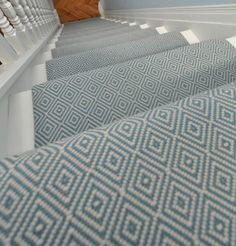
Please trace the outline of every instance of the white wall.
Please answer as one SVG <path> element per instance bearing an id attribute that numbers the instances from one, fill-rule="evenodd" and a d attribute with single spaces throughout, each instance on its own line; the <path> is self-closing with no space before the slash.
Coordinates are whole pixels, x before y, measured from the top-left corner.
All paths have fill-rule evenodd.
<path id="1" fill-rule="evenodd" d="M 229 4 L 236 4 L 236 0 L 101 0 L 102 5 L 104 9 L 116 10 L 121 9 L 129 9 L 150 8 L 171 7 L 189 6 L 204 5 L 208 5 Z"/>

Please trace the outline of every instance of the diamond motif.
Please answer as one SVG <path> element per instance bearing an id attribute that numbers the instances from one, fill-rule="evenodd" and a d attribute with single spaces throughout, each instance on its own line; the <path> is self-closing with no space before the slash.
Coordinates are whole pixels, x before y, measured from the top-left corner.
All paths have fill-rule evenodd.
<path id="1" fill-rule="evenodd" d="M 155 111 L 151 112 L 148 118 L 149 121 L 156 126 L 158 126 L 174 134 L 176 133 L 176 123 L 178 119 L 178 109 L 169 107 L 168 109 L 162 109 Z"/>
<path id="2" fill-rule="evenodd" d="M 124 182 L 125 178 L 128 174 L 128 172 L 130 168 L 129 164 L 130 162 L 130 155 L 129 150 L 122 148 L 122 146 L 112 141 L 107 141 L 105 145 L 103 147 L 103 152 L 98 163 L 96 167 L 96 170 L 104 176 L 108 178 L 110 177 L 110 180 L 120 185 Z"/>
<path id="3" fill-rule="evenodd" d="M 19 218 L 20 214 L 19 215 L 19 210 L 24 208 L 26 203 L 30 200 L 31 193 L 30 189 L 26 186 L 18 179 L 14 177 L 12 177 L 6 181 L 5 186 L 4 188 L 0 190 L 0 232 L 5 233 L 3 234 L 8 235 L 10 231 L 14 230 L 13 229 L 16 225 L 17 219 Z"/>
<path id="4" fill-rule="evenodd" d="M 235 214 L 230 213 L 226 208 L 224 209 L 223 207 L 219 206 L 217 202 L 209 200 L 209 199 L 205 197 L 204 200 L 203 214 L 201 217 L 202 228 L 200 237 L 207 243 L 211 243 L 221 245 L 227 245 L 233 244 L 235 243 L 234 230 L 233 222 L 235 219 Z"/>
<path id="5" fill-rule="evenodd" d="M 68 160 L 65 156 L 61 156 L 60 160 L 56 163 L 54 168 L 49 176 L 45 185 L 45 190 L 51 197 L 59 202 L 63 205 L 67 207 L 71 205 L 76 194 L 77 187 L 82 184 L 81 183 L 83 178 L 83 172 L 79 167 L 75 167 L 72 161 Z"/>
<path id="6" fill-rule="evenodd" d="M 65 151 L 65 156 L 69 159 L 76 160 L 82 164 L 86 167 L 90 167 L 93 162 L 95 157 L 96 157 L 96 151 L 97 151 L 102 140 L 102 135 L 96 134 L 94 134 L 90 133 L 92 134 L 81 135 L 79 138 L 72 141 L 70 145 L 66 146 Z"/>
<path id="7" fill-rule="evenodd" d="M 163 209 L 163 213 L 170 219 L 168 220 L 174 221 L 189 230 L 193 232 L 196 225 L 195 224 L 194 219 L 196 215 L 196 209 L 198 205 L 198 193 L 173 179 L 171 179 L 169 184 L 168 185 L 168 194 L 166 194 L 166 197 Z"/>
<path id="8" fill-rule="evenodd" d="M 113 138 L 116 141 L 122 144 L 125 144 L 128 140 L 129 144 L 128 145 L 132 148 L 136 148 L 140 141 L 140 138 L 141 130 L 143 126 L 143 121 L 135 120 L 136 121 L 129 120 L 124 121 L 126 122 L 121 122 L 113 127 L 109 132 L 109 133 Z"/>
<path id="9" fill-rule="evenodd" d="M 211 145 L 211 149 L 212 153 L 223 158 L 228 160 L 235 164 L 236 156 L 236 140 L 233 136 L 232 138 L 232 134 L 225 129 L 223 129 L 213 125 L 213 127 L 211 131 L 211 140 L 212 144 Z"/>
<path id="10" fill-rule="evenodd" d="M 117 216 L 116 224 L 112 235 L 112 240 L 115 244 L 126 245 L 146 245 L 147 239 L 149 235 L 150 231 L 150 227 L 152 223 L 152 217 L 148 213 L 141 210 L 135 206 L 132 206 L 132 203 L 124 200 L 123 199 L 121 207 L 120 205 L 120 210 Z"/>
<path id="11" fill-rule="evenodd" d="M 236 181 L 234 173 L 236 171 L 229 168 L 230 167 L 226 168 L 223 163 L 212 158 L 210 160 L 210 165 L 208 183 L 208 190 L 212 193 L 214 193 L 216 197 L 222 197 L 223 200 L 227 199 L 227 201 L 233 203 L 233 205 L 236 201 Z"/>
<path id="12" fill-rule="evenodd" d="M 53 148 L 42 148 L 38 151 L 29 156 L 26 157 L 22 163 L 22 161 L 18 164 L 16 168 L 17 170 L 21 175 L 21 176 L 26 178 L 35 185 L 38 185 L 44 181 L 45 177 L 45 173 L 48 169 L 50 167 L 51 159 L 55 158 L 55 156 L 57 156 L 59 152 L 55 147 L 51 147 Z"/>
<path id="13" fill-rule="evenodd" d="M 208 134 L 208 126 L 207 122 L 203 119 L 199 119 L 194 116 L 193 116 L 188 113 L 182 112 L 180 122 L 181 125 L 179 135 L 180 136 L 184 138 L 187 144 L 187 141 L 191 143 L 195 143 L 199 146 L 206 148 L 207 144 Z"/>
<path id="14" fill-rule="evenodd" d="M 163 134 L 158 131 L 158 128 L 154 128 L 154 126 L 149 125 L 146 129 L 143 137 L 143 141 L 140 147 L 140 151 L 144 156 L 152 161 L 158 162 L 166 167 L 167 163 L 169 154 L 169 150 L 172 143 L 172 141 L 171 137 L 167 134 Z"/>
<path id="15" fill-rule="evenodd" d="M 116 191 L 101 180 L 98 180 L 95 176 L 91 176 L 88 183 L 87 182 L 82 195 L 78 200 L 73 212 L 77 219 L 81 224 L 81 219 L 88 227 L 88 229 L 92 230 L 97 233 L 102 237 L 104 237 L 110 223 L 109 219 L 114 210 L 115 202 L 116 204 L 117 195 Z"/>
<path id="16" fill-rule="evenodd" d="M 64 220 L 64 214 L 60 211 L 58 207 L 56 207 L 51 203 L 49 202 L 48 198 L 43 197 L 39 195 L 35 199 L 33 205 L 30 210 L 25 214 L 23 224 L 22 223 L 16 232 L 16 236 L 12 238 L 14 243 L 23 245 L 28 244 L 40 245 L 53 244 L 55 239 L 55 234 L 56 236 L 61 225 Z"/>
<path id="17" fill-rule="evenodd" d="M 140 201 L 144 204 L 149 208 L 151 208 L 155 211 L 157 211 L 160 201 L 160 197 L 163 191 L 163 186 L 165 179 L 165 175 L 163 171 L 156 167 L 155 166 L 154 168 L 152 163 L 148 163 L 140 158 L 136 157 L 134 160 L 134 164 L 131 164 L 133 168 L 132 169 L 130 173 L 129 184 L 127 188 L 128 194 L 139 201 Z"/>
<path id="18" fill-rule="evenodd" d="M 179 175 L 184 179 L 188 179 L 189 180 L 195 184 L 201 187 L 203 182 L 204 174 L 204 168 L 206 160 L 206 156 L 205 153 L 199 150 L 194 146 L 188 145 L 178 140 L 177 141 L 174 147 L 175 151 L 174 150 L 175 154 L 173 161 L 173 171 Z"/>
<path id="19" fill-rule="evenodd" d="M 223 103 L 223 102 L 216 101 L 214 105 L 215 107 L 215 112 L 214 117 L 215 115 L 215 121 L 220 123 L 221 124 L 225 125 L 226 124 L 231 127 L 233 127 L 235 126 L 236 118 L 236 110 L 232 105 L 228 106 L 228 105 Z"/>

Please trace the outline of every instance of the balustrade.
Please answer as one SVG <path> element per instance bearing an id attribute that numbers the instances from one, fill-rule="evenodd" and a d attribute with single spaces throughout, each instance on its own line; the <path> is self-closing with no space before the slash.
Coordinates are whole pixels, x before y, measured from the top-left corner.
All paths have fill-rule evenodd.
<path id="1" fill-rule="evenodd" d="M 19 17 L 23 25 L 25 25 L 25 26 L 30 33 L 30 38 L 33 42 L 34 44 L 37 39 L 36 32 L 26 13 L 22 5 L 21 5 L 19 0 L 10 0 L 16 12 L 16 13 Z"/>
<path id="2" fill-rule="evenodd" d="M 26 48 L 21 41 L 17 35 L 17 32 L 15 28 L 11 25 L 9 21 L 4 15 L 3 11 L 0 8 L 0 29 L 1 29 L 4 36 L 12 46 L 18 54 L 25 52 Z"/>
<path id="3" fill-rule="evenodd" d="M 0 0 L 0 61 L 5 64 L 12 62 L 17 56 L 17 54 L 20 55 L 29 49 L 42 38 L 52 32 L 59 24 L 59 19 L 56 10 L 52 8 L 52 4 L 49 3 L 48 0 Z"/>

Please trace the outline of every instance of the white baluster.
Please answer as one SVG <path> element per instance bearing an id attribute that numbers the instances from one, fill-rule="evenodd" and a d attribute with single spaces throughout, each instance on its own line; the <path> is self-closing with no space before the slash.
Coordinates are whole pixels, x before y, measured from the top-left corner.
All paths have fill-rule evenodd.
<path id="1" fill-rule="evenodd" d="M 20 18 L 17 15 L 15 10 L 10 2 L 6 0 L 0 0 L 0 7 L 3 12 L 8 18 L 10 22 L 14 27 L 15 29 L 23 32 L 25 31 L 25 27 L 21 22 Z"/>
<path id="2" fill-rule="evenodd" d="M 18 17 L 19 17 L 22 23 L 26 26 L 30 28 L 32 27 L 32 26 L 29 21 L 28 17 L 27 17 L 23 8 L 19 3 L 19 0 L 9 0 L 14 8 Z"/>
<path id="3" fill-rule="evenodd" d="M 25 51 L 27 47 L 23 45 L 22 41 L 21 41 L 17 35 L 16 29 L 11 26 L 9 21 L 8 20 L 4 15 L 4 14 L 0 8 L 0 28 L 2 31 L 5 37 L 16 51 L 19 54 Z"/>
<path id="4" fill-rule="evenodd" d="M 21 21 L 14 8 L 10 2 L 6 0 L 0 0 L 0 7 L 7 18 L 8 16 L 9 21 L 18 32 L 18 35 L 24 45 L 26 45 L 29 49 L 33 44 L 30 34 L 26 29 L 25 25 L 23 25 Z"/>
<path id="5" fill-rule="evenodd" d="M 16 32 L 14 28 L 12 27 L 7 19 L 4 15 L 1 9 L 0 10 L 0 28 L 6 37 L 7 36 L 14 36 Z"/>
<path id="6" fill-rule="evenodd" d="M 60 26 L 61 24 L 61 22 L 56 9 L 54 9 L 53 14 L 55 19 L 55 23 L 59 24 Z"/>
<path id="7" fill-rule="evenodd" d="M 37 38 L 38 39 L 42 38 L 41 37 L 39 30 L 39 26 L 37 22 L 36 21 L 35 16 L 34 18 L 32 7 L 33 7 L 31 1 L 21 0 L 20 1 L 20 2 L 24 9 L 26 14 L 28 17 L 31 23 L 35 29 L 34 28 Z"/>
<path id="8" fill-rule="evenodd" d="M 38 5 L 38 1 L 34 0 L 31 0 L 32 4 L 34 7 L 36 14 L 38 18 L 38 23 L 40 23 L 41 28 L 43 35 L 46 33 L 44 25 L 44 19 L 41 13 L 41 11 Z"/>
<path id="9" fill-rule="evenodd" d="M 27 2 L 32 12 L 32 14 L 34 17 L 36 24 L 37 24 L 40 36 L 41 39 L 43 35 L 42 24 L 39 17 L 38 12 L 35 7 L 35 5 L 34 5 L 32 0 L 27 0 Z"/>
<path id="10" fill-rule="evenodd" d="M 36 34 L 33 29 L 33 27 L 30 21 L 29 20 L 28 16 L 27 16 L 23 7 L 20 3 L 19 0 L 9 0 L 12 4 L 16 12 L 16 13 L 19 17 L 21 21 L 28 29 L 30 33 L 30 37 L 33 43 L 37 40 L 36 35 Z"/>
<path id="11" fill-rule="evenodd" d="M 38 0 L 39 7 L 41 11 L 42 17 L 43 15 L 44 25 L 45 23 L 46 32 L 50 31 L 49 30 L 48 20 L 48 16 L 47 9 L 46 9 L 44 4 L 46 3 L 41 0 Z"/>

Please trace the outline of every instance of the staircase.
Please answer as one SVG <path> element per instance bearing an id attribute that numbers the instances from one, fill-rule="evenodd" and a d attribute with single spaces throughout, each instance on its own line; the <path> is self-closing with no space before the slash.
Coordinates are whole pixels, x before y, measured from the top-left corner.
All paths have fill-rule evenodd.
<path id="1" fill-rule="evenodd" d="M 162 25 L 152 29 L 145 23 L 141 25 L 133 22 L 103 18 L 92 19 L 66 24 L 56 35 L 53 43 L 38 62 L 39 76 L 28 86 L 27 90 L 12 95 L 9 100 L 9 132 L 8 145 L 9 153 L 13 156 L 0 160 L 0 245 L 68 245 L 72 243 L 81 245 L 236 245 L 236 83 L 236 38 L 200 40 L 191 29 L 169 32 Z"/>

